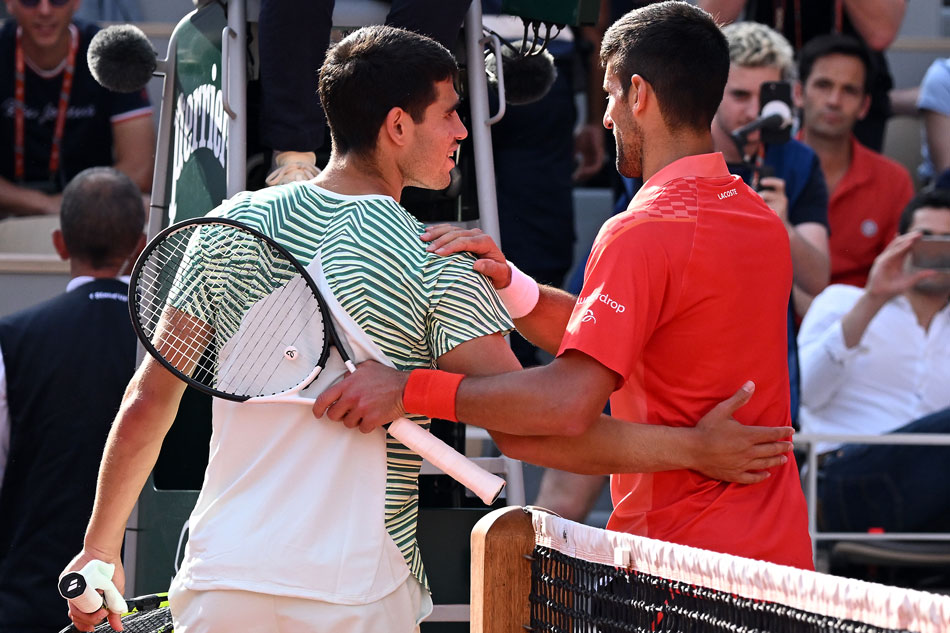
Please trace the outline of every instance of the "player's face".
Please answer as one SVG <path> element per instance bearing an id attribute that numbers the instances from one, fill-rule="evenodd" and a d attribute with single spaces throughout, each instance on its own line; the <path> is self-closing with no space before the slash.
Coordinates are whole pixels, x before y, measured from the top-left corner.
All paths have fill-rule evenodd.
<path id="1" fill-rule="evenodd" d="M 457 110 L 459 99 L 451 80 L 436 83 L 437 98 L 425 111 L 422 121 L 413 125 L 414 133 L 409 150 L 406 173 L 407 184 L 418 187 L 439 190 L 448 186 L 451 180 L 450 171 L 455 165 L 455 159 L 460 141 L 467 137 L 467 131 L 459 117 Z"/>
<path id="2" fill-rule="evenodd" d="M 59 1 L 40 0 L 33 6 L 29 6 L 20 0 L 7 0 L 6 5 L 8 11 L 16 20 L 23 31 L 23 38 L 26 43 L 41 49 L 50 48 L 64 41 L 70 20 L 78 7 L 79 0 L 69 0 L 64 3 Z"/>
<path id="3" fill-rule="evenodd" d="M 856 122 L 865 116 L 871 100 L 864 90 L 865 67 L 857 57 L 841 54 L 831 54 L 816 60 L 809 76 L 802 89 L 803 105 L 803 121 L 809 132 L 829 138 L 840 138 L 849 137 Z"/>
<path id="4" fill-rule="evenodd" d="M 630 87 L 625 95 L 619 79 L 608 64 L 605 76 L 604 89 L 607 94 L 607 105 L 603 121 L 604 126 L 613 132 L 616 146 L 616 166 L 619 173 L 627 177 L 638 177 L 642 175 L 642 151 L 643 141 L 641 128 L 633 116 L 630 107 Z"/>
<path id="5" fill-rule="evenodd" d="M 774 67 L 750 67 L 733 64 L 730 68 L 729 75 L 722 100 L 713 120 L 714 138 L 720 139 L 724 142 L 732 143 L 730 136 L 736 129 L 755 120 L 759 115 L 761 106 L 759 97 L 762 84 L 781 80 L 781 71 Z M 749 142 L 743 151 L 747 156 L 757 150 L 760 137 L 756 130 L 748 136 Z"/>

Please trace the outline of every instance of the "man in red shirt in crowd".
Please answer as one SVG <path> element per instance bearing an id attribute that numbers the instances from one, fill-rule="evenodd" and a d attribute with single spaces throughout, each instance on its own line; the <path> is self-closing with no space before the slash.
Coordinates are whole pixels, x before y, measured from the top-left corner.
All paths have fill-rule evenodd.
<path id="1" fill-rule="evenodd" d="M 474 249 L 482 255 L 475 268 L 493 278 L 520 331 L 535 344 L 558 354 L 549 365 L 497 376 L 468 378 L 435 370 L 418 370 L 406 375 L 370 363 L 319 397 L 314 410 L 367 432 L 405 412 L 465 421 L 488 429 L 504 453 L 538 464 L 582 473 L 609 472 L 616 439 L 589 431 L 609 396 L 614 417 L 670 427 L 687 427 L 751 378 L 757 394 L 734 417 L 747 425 L 788 426 L 790 414 L 786 354 L 786 312 L 792 277 L 788 235 L 782 223 L 755 192 L 729 173 L 721 154 L 712 154 L 710 126 L 722 96 L 730 65 L 727 41 L 707 13 L 684 2 L 662 2 L 626 14 L 605 33 L 601 52 L 608 102 L 603 124 L 615 134 L 619 172 L 646 180 L 626 211 L 610 219 L 600 231 L 589 260 L 581 298 L 537 284 L 512 267 L 484 236 L 446 227 L 428 231 L 435 253 Z M 614 511 L 607 527 L 673 542 L 809 569 L 813 567 L 805 504 L 794 459 L 787 460 L 762 484 L 747 486 L 716 481 L 689 470 L 611 475 Z"/>
<path id="2" fill-rule="evenodd" d="M 875 259 L 896 235 L 899 217 L 914 193 L 911 177 L 902 165 L 861 145 L 854 136 L 853 128 L 867 113 L 870 106 L 869 86 L 870 58 L 867 49 L 857 40 L 848 36 L 835 34 L 814 38 L 801 51 L 799 63 L 803 117 L 799 138 L 818 155 L 830 195 L 828 214 L 832 284 L 848 284 L 863 287 Z M 798 303 L 799 313 L 804 314 L 806 305 Z"/>

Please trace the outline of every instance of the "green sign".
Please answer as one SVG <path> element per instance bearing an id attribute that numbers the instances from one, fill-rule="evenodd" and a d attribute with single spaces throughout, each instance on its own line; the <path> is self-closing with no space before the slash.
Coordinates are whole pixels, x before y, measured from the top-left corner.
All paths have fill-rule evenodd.
<path id="1" fill-rule="evenodd" d="M 174 112 L 172 122 L 172 135 L 166 179 L 169 204 L 169 223 L 204 215 L 223 201 L 226 195 L 227 116 L 222 108 L 221 75 L 222 68 L 221 34 L 228 21 L 225 12 L 219 3 L 210 3 L 183 19 L 177 29 L 176 71 L 174 78 Z"/>

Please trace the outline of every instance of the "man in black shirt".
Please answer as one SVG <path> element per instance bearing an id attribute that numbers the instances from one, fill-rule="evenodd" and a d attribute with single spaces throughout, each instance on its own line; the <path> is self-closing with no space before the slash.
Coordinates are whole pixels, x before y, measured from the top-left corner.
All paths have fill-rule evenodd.
<path id="1" fill-rule="evenodd" d="M 122 173 L 106 166 L 83 171 L 64 189 L 60 229 L 53 234 L 54 245 L 62 257 L 69 260 L 71 278 L 65 293 L 39 305 L 0 319 L 0 633 L 49 633 L 70 624 L 56 585 L 60 571 L 82 544 L 86 520 L 92 509 L 98 469 L 105 440 L 134 367 L 136 344 L 127 306 L 128 278 L 123 276 L 144 244 L 144 211 L 138 187 Z"/>
<path id="2" fill-rule="evenodd" d="M 155 138 L 151 108 L 144 92 L 128 94 L 113 93 L 98 85 L 88 69 L 86 58 L 89 42 L 98 29 L 95 25 L 72 21 L 80 0 L 7 0 L 6 5 L 13 19 L 6 22 L 0 30 L 0 204 L 0 219 L 14 215 L 58 214 L 62 190 L 75 175 L 87 167 L 112 165 L 130 177 L 143 193 L 150 192 Z"/>

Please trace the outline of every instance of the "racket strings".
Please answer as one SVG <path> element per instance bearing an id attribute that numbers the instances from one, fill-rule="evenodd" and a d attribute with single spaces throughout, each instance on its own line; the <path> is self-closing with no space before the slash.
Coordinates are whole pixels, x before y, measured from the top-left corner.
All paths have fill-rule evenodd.
<path id="1" fill-rule="evenodd" d="M 319 301 L 292 261 L 253 234 L 230 224 L 207 223 L 190 225 L 170 234 L 146 254 L 136 286 L 135 312 L 143 331 L 157 353 L 184 375 L 219 392 L 241 396 L 269 395 L 289 390 L 305 380 L 322 358 L 324 327 Z"/>

